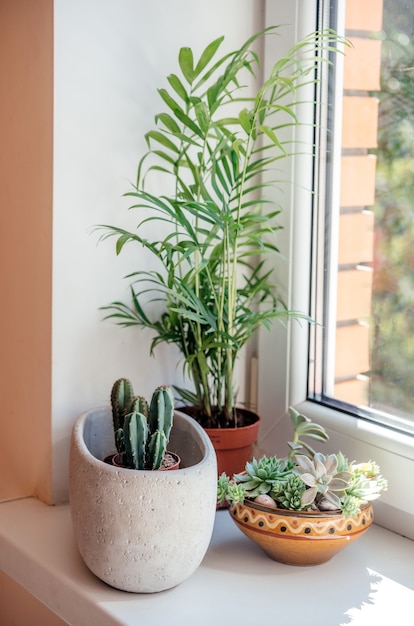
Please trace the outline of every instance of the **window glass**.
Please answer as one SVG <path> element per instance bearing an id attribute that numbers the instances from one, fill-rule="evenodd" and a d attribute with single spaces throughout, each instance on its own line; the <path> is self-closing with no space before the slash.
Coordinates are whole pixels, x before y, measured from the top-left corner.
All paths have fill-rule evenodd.
<path id="1" fill-rule="evenodd" d="M 330 104 L 323 120 L 328 131 L 323 141 L 319 141 L 319 163 L 326 152 L 326 169 L 316 168 L 316 206 L 314 224 L 313 315 L 317 322 L 311 332 L 309 393 L 310 397 L 405 430 L 413 430 L 414 382 L 414 35 L 414 3 L 404 0 L 371 0 L 366 3 L 355 0 L 347 0 L 344 15 L 331 14 L 332 26 L 345 32 L 352 45 L 343 56 L 335 54 L 330 72 Z"/>

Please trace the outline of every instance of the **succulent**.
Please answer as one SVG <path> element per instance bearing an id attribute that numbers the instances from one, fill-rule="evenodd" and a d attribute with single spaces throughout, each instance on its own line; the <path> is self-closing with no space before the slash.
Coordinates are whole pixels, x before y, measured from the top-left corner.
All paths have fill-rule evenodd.
<path id="1" fill-rule="evenodd" d="M 171 388 L 163 386 L 158 387 L 154 392 L 149 406 L 146 400 L 141 396 L 134 396 L 131 383 L 125 379 L 120 379 L 114 383 L 111 395 L 112 409 L 114 420 L 114 431 L 116 447 L 125 467 L 137 469 L 160 469 L 166 450 L 173 422 L 174 404 L 174 398 Z"/>
<path id="2" fill-rule="evenodd" d="M 229 477 L 223 472 L 220 476 L 218 480 L 217 487 L 217 501 L 220 505 L 224 503 L 228 498 L 228 493 L 230 481 Z"/>
<path id="3" fill-rule="evenodd" d="M 294 431 L 293 440 L 287 443 L 290 448 L 289 458 L 291 458 L 301 450 L 306 450 L 304 451 L 312 456 L 316 453 L 309 444 L 300 438 L 305 437 L 319 441 L 327 441 L 329 438 L 325 430 L 321 425 L 313 423 L 308 417 L 296 411 L 293 407 L 289 407 L 289 411 Z"/>
<path id="4" fill-rule="evenodd" d="M 295 455 L 297 466 L 296 471 L 299 477 L 308 488 L 303 491 L 301 498 L 303 507 L 312 505 L 316 502 L 318 508 L 322 510 L 341 509 L 341 501 L 340 496 L 345 494 L 346 490 L 349 486 L 351 475 L 349 471 L 338 471 L 338 460 L 336 454 L 330 454 L 327 458 L 321 453 L 315 453 L 313 460 L 304 455 Z"/>
<path id="5" fill-rule="evenodd" d="M 247 495 L 245 487 L 241 484 L 231 481 L 225 473 L 222 473 L 218 480 L 217 501 L 220 505 L 227 501 L 233 504 L 235 504 L 243 502 Z"/>
<path id="6" fill-rule="evenodd" d="M 367 501 L 371 501 L 378 498 L 383 490 L 387 488 L 387 481 L 380 475 L 380 469 L 376 463 L 369 461 L 370 462 L 357 464 L 353 462 L 350 465 L 352 475 L 349 488 L 346 492 L 350 495 Z"/>
<path id="7" fill-rule="evenodd" d="M 302 438 L 307 437 L 320 441 L 326 441 L 328 436 L 324 429 L 293 409 L 289 409 L 295 436 L 288 443 L 290 450 L 287 457 L 281 458 L 264 456 L 259 460 L 254 459 L 246 464 L 245 471 L 230 478 L 225 473 L 220 476 L 218 484 L 218 500 L 221 505 L 226 500 L 231 504 L 251 500 L 269 508 L 279 508 L 291 510 L 301 510 L 340 511 L 348 517 L 356 517 L 364 504 L 380 496 L 381 492 L 387 488 L 387 481 L 381 476 L 379 467 L 374 462 L 362 463 L 350 463 L 342 452 L 325 456 L 319 452 L 315 452 Z M 299 449 L 305 453 L 299 454 Z"/>
<path id="8" fill-rule="evenodd" d="M 302 501 L 302 496 L 306 489 L 306 486 L 299 476 L 291 473 L 285 482 L 280 482 L 276 484 L 270 493 L 271 497 L 283 508 L 293 510 L 300 510 L 306 508 Z"/>
<path id="9" fill-rule="evenodd" d="M 275 483 L 287 480 L 293 466 L 293 464 L 286 460 L 279 460 L 276 456 L 268 458 L 264 456 L 258 462 L 255 458 L 250 462 L 246 464 L 246 469 L 245 474 L 234 475 L 234 479 L 240 484 L 243 484 L 245 490 L 249 492 L 249 497 L 255 497 L 261 494 L 269 493 L 272 489 Z"/>

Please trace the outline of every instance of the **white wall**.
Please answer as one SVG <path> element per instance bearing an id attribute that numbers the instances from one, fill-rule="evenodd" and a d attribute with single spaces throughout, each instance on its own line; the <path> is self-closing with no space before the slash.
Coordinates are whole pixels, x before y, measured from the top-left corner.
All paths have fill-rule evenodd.
<path id="1" fill-rule="evenodd" d="M 110 322 L 103 322 L 99 307 L 127 295 L 127 282 L 121 278 L 129 272 L 147 265 L 146 255 L 135 249 L 116 259 L 112 241 L 97 245 L 97 236 L 87 231 L 98 222 L 134 226 L 133 216 L 126 213 L 127 199 L 121 198 L 135 178 L 138 160 L 145 149 L 143 135 L 153 126 L 153 115 L 161 109 L 156 89 L 165 84 L 165 76 L 176 70 L 177 49 L 186 44 L 199 52 L 213 39 L 224 33 L 228 50 L 235 48 L 263 25 L 262 0 L 62 0 L 55 0 L 54 105 L 54 199 L 53 316 L 53 499 L 57 502 L 67 499 L 67 473 L 70 430 L 78 414 L 90 407 L 107 403 L 111 384 L 119 376 L 129 376 L 137 390 L 148 395 L 157 384 L 179 383 L 181 371 L 177 366 L 177 355 L 172 348 L 159 347 L 155 358 L 149 358 L 150 334 L 145 331 L 121 329 Z"/>

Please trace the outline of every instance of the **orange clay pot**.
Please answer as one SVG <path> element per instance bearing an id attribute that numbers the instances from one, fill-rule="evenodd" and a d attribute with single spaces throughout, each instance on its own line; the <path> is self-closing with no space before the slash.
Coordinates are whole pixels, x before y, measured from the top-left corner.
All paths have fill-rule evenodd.
<path id="1" fill-rule="evenodd" d="M 259 416 L 245 409 L 237 409 L 241 412 L 248 416 L 252 422 L 249 425 L 236 428 L 204 428 L 213 444 L 217 456 L 218 472 L 219 477 L 224 472 L 231 477 L 236 473 L 241 473 L 245 468 L 246 462 L 251 461 L 253 453 L 253 445 L 257 439 L 260 420 Z"/>

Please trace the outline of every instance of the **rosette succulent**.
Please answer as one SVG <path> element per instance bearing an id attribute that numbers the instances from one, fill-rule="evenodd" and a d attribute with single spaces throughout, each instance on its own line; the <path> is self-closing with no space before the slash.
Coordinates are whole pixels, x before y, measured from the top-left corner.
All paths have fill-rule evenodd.
<path id="1" fill-rule="evenodd" d="M 248 492 L 250 497 L 255 497 L 261 494 L 266 494 L 272 491 L 273 487 L 278 483 L 286 482 L 291 474 L 294 463 L 286 459 L 279 459 L 276 457 L 263 457 L 258 461 L 254 459 L 246 464 L 245 474 L 238 474 L 234 476 L 236 482 L 243 485 L 244 489 Z"/>

